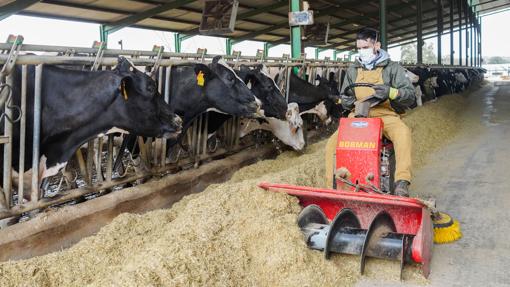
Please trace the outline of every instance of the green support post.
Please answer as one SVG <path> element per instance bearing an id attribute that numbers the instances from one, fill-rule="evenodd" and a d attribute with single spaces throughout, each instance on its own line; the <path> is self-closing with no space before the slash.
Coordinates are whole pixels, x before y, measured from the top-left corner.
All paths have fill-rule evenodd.
<path id="1" fill-rule="evenodd" d="M 181 51 L 181 44 L 180 35 L 179 33 L 175 33 L 174 36 L 174 43 L 175 51 L 176 53 L 180 53 Z"/>
<path id="2" fill-rule="evenodd" d="M 294 59 L 299 59 L 301 56 L 302 51 L 301 40 L 301 27 L 299 26 L 295 26 L 291 27 L 291 57 Z M 289 0 L 290 2 L 290 11 L 292 12 L 296 12 L 300 11 L 301 5 L 301 0 Z M 299 69 L 296 67 L 293 69 L 295 73 L 296 75 Z"/>
<path id="3" fill-rule="evenodd" d="M 264 58 L 266 59 L 268 57 L 268 53 L 270 48 L 274 46 L 272 44 L 268 42 L 264 42 Z"/>
<path id="4" fill-rule="evenodd" d="M 423 62 L 423 41 L 422 37 L 423 33 L 422 28 L 422 0 L 416 0 L 417 24 L 417 64 L 422 64 Z"/>
<path id="5" fill-rule="evenodd" d="M 459 38 L 459 65 L 462 66 L 463 61 L 462 56 L 463 58 L 462 47 L 462 5 L 462 0 L 458 0 L 458 4 L 459 20 L 459 32 L 458 30 Z"/>
<path id="6" fill-rule="evenodd" d="M 180 53 L 182 49 L 182 41 L 183 41 L 190 38 L 194 36 L 195 35 L 188 35 L 177 33 L 175 33 L 174 36 L 174 41 L 175 51 L 176 53 Z"/>
<path id="7" fill-rule="evenodd" d="M 387 16 L 386 18 L 387 9 L 386 0 L 380 0 L 380 27 L 380 40 L 382 49 L 387 50 Z"/>
<path id="8" fill-rule="evenodd" d="M 337 59 L 337 55 L 338 51 L 335 49 L 333 52 L 333 60 L 336 61 Z"/>
<path id="9" fill-rule="evenodd" d="M 100 41 L 105 43 L 105 45 L 107 45 L 108 39 L 108 33 L 105 28 L 105 25 L 103 24 L 101 24 L 99 28 L 100 32 Z"/>
<path id="10" fill-rule="evenodd" d="M 321 51 L 320 52 L 319 48 L 315 48 L 315 59 L 318 60 L 319 59 L 319 55 Z"/>
<path id="11" fill-rule="evenodd" d="M 228 38 L 226 38 L 226 55 L 232 55 L 232 48 L 234 44 L 234 41 L 232 39 Z"/>

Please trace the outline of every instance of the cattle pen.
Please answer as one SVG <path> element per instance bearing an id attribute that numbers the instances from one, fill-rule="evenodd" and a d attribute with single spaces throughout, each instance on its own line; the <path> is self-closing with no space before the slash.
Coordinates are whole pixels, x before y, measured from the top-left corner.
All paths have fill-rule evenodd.
<path id="1" fill-rule="evenodd" d="M 2 262 L 22 262 L 81 245 L 83 239 L 112 233 L 108 226 L 132 214 L 153 214 L 154 210 L 171 210 L 167 217 L 190 216 L 185 223 L 200 228 L 199 212 L 187 212 L 183 207 L 193 200 L 207 212 L 217 211 L 205 203 L 208 199 L 225 217 L 225 224 L 249 225 L 276 216 L 287 222 L 298 204 L 294 197 L 254 196 L 254 202 L 233 202 L 254 192 L 246 185 L 261 179 L 271 181 L 301 185 L 322 184 L 322 150 L 326 139 L 339 129 L 339 120 L 348 118 L 349 112 L 342 104 L 347 70 L 359 61 L 356 52 L 357 31 L 364 26 L 378 27 L 377 39 L 384 50 L 416 43 L 415 63 L 400 63 L 415 93 L 413 104 L 407 108 L 407 122 L 424 146 L 413 147 L 418 168 L 426 167 L 424 158 L 472 125 L 462 109 L 471 112 L 479 97 L 489 97 L 484 103 L 483 120 L 494 121 L 491 101 L 497 92 L 486 80 L 482 56 L 482 17 L 510 6 L 502 1 L 422 0 L 313 1 L 293 0 L 276 1 L 220 0 L 98 1 L 94 4 L 83 1 L 16 1 L 0 4 L 0 21 L 12 15 L 60 19 L 98 24 L 100 37 L 91 47 L 26 43 L 23 35 L 12 34 L 0 47 L 0 177 L 0 286 L 3 274 Z M 174 33 L 172 52 L 157 43 L 151 50 L 111 49 L 110 35 L 126 26 Z M 277 280 L 265 270 L 261 280 L 253 279 L 245 267 L 253 263 L 243 262 L 239 269 L 249 275 L 243 279 L 194 272 L 202 277 L 196 282 L 191 279 L 180 285 L 206 285 L 209 276 L 214 285 L 295 285 L 299 280 L 288 274 L 294 281 Z M 182 42 L 199 35 L 224 37 L 225 53 L 209 53 L 205 44 L 194 52 L 182 48 Z M 289 237 L 289 255 L 298 270 L 307 262 L 319 262 L 309 253 L 300 257 L 292 252 L 300 248 L 292 230 L 281 227 L 283 236 Z M 251 56 L 235 50 L 235 45 L 250 40 L 263 42 L 263 47 Z M 254 225 L 246 242 L 230 238 L 226 243 L 255 249 L 252 238 L 259 234 Z M 411 256 L 405 249 L 414 233 L 402 236 L 401 272 Z M 128 285 L 174 285 L 176 276 L 169 281 L 117 281 Z M 425 40 L 436 40 L 435 60 L 425 60 Z M 288 43 L 290 53 L 271 57 L 270 49 Z M 73 117 L 95 115 L 83 126 L 72 126 Z M 274 94 L 286 105 L 273 116 L 264 106 L 278 107 Z M 418 270 L 415 265 L 403 273 L 415 283 Z M 442 56 L 445 36 L 449 37 L 450 56 Z M 419 203 L 436 211 L 435 200 L 424 200 Z M 218 233 L 225 235 L 231 227 L 218 222 Z M 226 252 L 225 246 L 216 247 L 211 242 L 211 254 Z M 261 228 L 261 240 L 268 238 L 269 228 Z M 368 141 L 350 141 L 361 150 Z M 232 219 L 245 205 L 251 211 Z M 73 101 L 61 97 L 67 93 L 80 96 Z M 305 90 L 314 98 L 309 101 L 300 97 Z M 322 272 L 302 271 L 314 279 Z M 361 182 L 348 183 L 359 193 Z M 219 220 L 222 216 L 210 214 L 210 223 Z M 98 95 L 113 94 L 109 102 Z M 54 284 L 84 283 L 64 280 Z M 332 271 L 334 265 L 316 266 Z M 332 57 L 320 57 L 323 52 L 332 52 Z M 62 74 L 69 73 L 65 80 L 53 76 Z M 420 178 L 416 186 L 423 188 L 425 181 Z M 51 134 L 51 129 L 66 130 L 58 134 Z M 335 190 L 338 178 L 335 170 L 333 177 Z M 352 285 L 347 277 L 337 281 Z M 191 100 L 195 96 L 203 98 L 199 103 Z M 169 230 L 163 237 L 178 234 Z M 304 53 L 312 46 L 314 55 Z M 259 97 L 257 86 L 267 98 Z M 256 255 L 252 261 L 264 264 Z M 217 13 L 218 6 L 228 12 Z M 198 252 L 198 244 L 189 252 Z M 263 254 L 270 257 L 266 245 Z M 374 176 L 368 172 L 367 183 Z M 229 261 L 222 257 L 219 265 Z M 75 149 L 75 136 L 80 140 Z M 19 284 L 13 279 L 9 286 Z M 466 123 L 456 123 L 457 117 Z M 163 127 L 153 127 L 155 121 Z"/>

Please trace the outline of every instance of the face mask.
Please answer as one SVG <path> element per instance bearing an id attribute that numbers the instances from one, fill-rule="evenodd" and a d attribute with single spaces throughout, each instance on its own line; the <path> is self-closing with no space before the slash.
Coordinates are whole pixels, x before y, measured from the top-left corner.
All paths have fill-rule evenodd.
<path id="1" fill-rule="evenodd" d="M 359 57 L 362 63 L 367 64 L 371 63 L 375 58 L 376 56 L 373 51 L 373 48 L 366 48 L 364 49 L 359 49 L 358 51 Z"/>

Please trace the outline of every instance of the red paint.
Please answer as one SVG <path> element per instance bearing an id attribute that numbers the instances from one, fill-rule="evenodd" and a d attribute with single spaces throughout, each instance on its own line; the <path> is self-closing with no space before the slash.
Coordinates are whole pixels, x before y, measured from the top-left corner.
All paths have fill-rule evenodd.
<path id="1" fill-rule="evenodd" d="M 382 135 L 383 123 L 380 118 L 340 118 L 338 140 L 336 151 L 336 168 L 346 167 L 351 174 L 350 182 L 356 183 L 367 184 L 366 177 L 371 172 L 374 176 L 373 185 L 380 188 L 380 158 L 382 143 Z M 337 182 L 337 186 L 340 186 L 341 182 Z"/>

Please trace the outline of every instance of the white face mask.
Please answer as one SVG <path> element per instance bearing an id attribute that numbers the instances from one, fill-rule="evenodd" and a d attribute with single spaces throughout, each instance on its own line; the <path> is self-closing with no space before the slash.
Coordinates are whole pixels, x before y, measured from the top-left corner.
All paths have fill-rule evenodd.
<path id="1" fill-rule="evenodd" d="M 358 49 L 358 54 L 360 59 L 362 63 L 367 64 L 371 63 L 375 58 L 376 56 L 374 52 L 373 48 L 366 48 L 364 49 Z"/>

